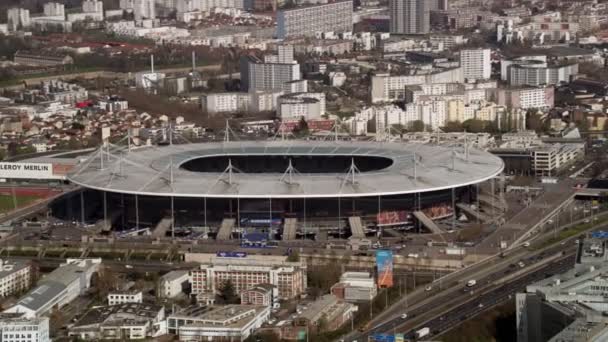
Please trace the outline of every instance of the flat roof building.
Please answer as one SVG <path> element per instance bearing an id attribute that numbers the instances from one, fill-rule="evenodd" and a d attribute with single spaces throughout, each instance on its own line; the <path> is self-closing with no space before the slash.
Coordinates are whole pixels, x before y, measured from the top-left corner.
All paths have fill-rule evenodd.
<path id="1" fill-rule="evenodd" d="M 101 263 L 101 259 L 67 259 L 66 263 L 59 267 L 39 281 L 38 285 L 21 298 L 15 305 L 5 310 L 6 313 L 22 313 L 28 318 L 39 317 L 47 313 L 54 308 L 60 308 L 66 305 L 83 293 L 90 287 L 92 275 L 97 271 Z"/>
<path id="2" fill-rule="evenodd" d="M 192 294 L 196 294 L 208 292 L 215 293 L 219 290 L 225 281 L 230 280 L 234 286 L 237 294 L 254 286 L 262 284 L 269 284 L 277 287 L 278 291 L 278 297 L 282 299 L 289 299 L 296 298 L 305 291 L 306 273 L 306 267 L 299 263 L 292 263 L 288 262 L 278 263 L 273 263 L 269 261 L 259 260 L 233 260 L 235 259 L 223 260 L 219 258 L 210 263 L 204 263 L 197 269 L 190 271 L 190 275 L 192 280 Z"/>
<path id="3" fill-rule="evenodd" d="M 134 303 L 126 303 L 122 304 L 100 307 L 96 307 L 90 310 L 69 328 L 68 335 L 71 337 L 78 337 L 83 340 L 91 340 L 110 339 L 114 340 L 135 339 L 144 339 L 150 337 L 155 337 L 165 332 L 164 329 L 160 329 L 160 323 L 165 320 L 165 314 L 164 307 L 159 305 Z"/>
<path id="4" fill-rule="evenodd" d="M 271 310 L 269 306 L 241 305 L 229 305 L 211 309 L 202 308 L 179 313 L 168 316 L 167 323 L 168 332 L 179 336 L 179 341 L 238 341 L 242 341 L 246 339 L 269 318 Z"/>
<path id="5" fill-rule="evenodd" d="M 608 340 L 608 318 L 605 314 L 607 304 L 608 282 L 608 267 L 605 263 L 605 239 L 588 238 L 579 243 L 579 259 L 573 268 L 561 274 L 557 274 L 527 286 L 525 292 L 516 294 L 517 332 L 517 342 L 543 341 L 558 342 L 573 342 L 584 341 L 599 342 Z"/>
<path id="6" fill-rule="evenodd" d="M 66 54 L 58 54 L 44 53 L 24 51 L 17 51 L 14 56 L 14 62 L 18 64 L 26 65 L 49 66 L 66 65 L 73 64 L 74 62 L 72 57 Z"/>
<path id="7" fill-rule="evenodd" d="M 331 3 L 307 6 L 290 9 L 285 9 L 277 11 L 277 37 L 281 39 L 290 37 L 303 36 L 315 37 L 318 32 L 332 32 L 336 33 L 351 32 L 353 28 L 353 1 L 339 1 Z"/>
<path id="8" fill-rule="evenodd" d="M 246 91 L 271 90 L 284 90 L 289 82 L 301 79 L 300 70 L 300 65 L 295 61 L 290 63 L 270 62 L 263 61 L 255 56 L 243 56 L 240 61 L 241 86 L 241 90 Z"/>

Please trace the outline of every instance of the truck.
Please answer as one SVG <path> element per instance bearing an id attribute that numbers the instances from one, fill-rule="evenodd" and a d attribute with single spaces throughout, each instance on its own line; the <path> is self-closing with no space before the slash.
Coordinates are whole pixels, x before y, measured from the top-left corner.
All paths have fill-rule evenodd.
<path id="1" fill-rule="evenodd" d="M 429 327 L 425 327 L 420 329 L 415 332 L 416 338 L 419 339 L 426 336 L 430 334 L 430 329 Z"/>
<path id="2" fill-rule="evenodd" d="M 473 280 L 469 280 L 466 285 L 468 287 L 472 287 L 476 285 L 476 280 L 472 279 Z"/>

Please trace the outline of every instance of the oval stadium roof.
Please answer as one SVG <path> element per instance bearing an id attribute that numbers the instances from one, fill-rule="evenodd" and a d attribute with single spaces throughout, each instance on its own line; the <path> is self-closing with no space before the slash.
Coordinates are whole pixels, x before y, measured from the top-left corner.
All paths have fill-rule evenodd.
<path id="1" fill-rule="evenodd" d="M 82 163 L 68 176 L 69 180 L 84 187 L 111 192 L 156 196 L 227 198 L 325 198 L 399 195 L 448 189 L 479 183 L 501 173 L 504 166 L 501 159 L 489 153 L 471 148 L 466 152 L 463 146 L 443 146 L 425 144 L 394 142 L 386 143 L 348 141 L 311 141 L 291 140 L 287 141 L 242 141 L 218 143 L 202 143 L 166 146 L 149 146 L 128 151 L 125 147 L 113 146 L 98 150 Z M 229 167 L 223 172 L 192 172 L 179 167 L 186 161 L 207 156 L 218 156 L 223 155 L 271 155 L 278 156 L 301 155 L 366 156 L 377 156 L 391 159 L 393 163 L 382 170 L 366 172 L 358 172 L 355 167 L 340 173 L 325 173 L 303 174 L 294 169 L 279 173 L 244 173 Z"/>

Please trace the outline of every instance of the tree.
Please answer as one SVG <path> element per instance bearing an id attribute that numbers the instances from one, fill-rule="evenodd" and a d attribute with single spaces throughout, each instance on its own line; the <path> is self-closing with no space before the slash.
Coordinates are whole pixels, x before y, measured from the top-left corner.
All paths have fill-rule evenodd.
<path id="1" fill-rule="evenodd" d="M 541 116 L 536 109 L 529 109 L 526 113 L 526 129 L 531 130 L 537 131 L 538 132 L 542 131 L 543 125 Z"/>
<path id="2" fill-rule="evenodd" d="M 219 291 L 220 291 L 219 296 L 224 304 L 235 304 L 239 303 L 240 300 L 236 293 L 236 291 L 234 285 L 230 279 L 227 279 L 223 284 Z"/>
<path id="3" fill-rule="evenodd" d="M 483 132 L 485 128 L 485 124 L 484 121 L 476 119 L 469 119 L 471 120 L 467 120 L 462 124 L 464 128 L 467 132 L 478 133 Z"/>
<path id="4" fill-rule="evenodd" d="M 298 252 L 297 251 L 293 251 L 292 253 L 288 255 L 287 260 L 289 262 L 299 262 L 300 260 L 300 256 Z"/>
<path id="5" fill-rule="evenodd" d="M 581 120 L 577 120 L 575 123 L 577 128 L 582 132 L 587 132 L 589 129 L 589 122 L 587 118 L 585 117 L 584 116 Z"/>
<path id="6" fill-rule="evenodd" d="M 82 123 L 78 122 L 73 122 L 71 128 L 77 130 L 84 130 L 85 128 L 85 127 Z"/>
<path id="7" fill-rule="evenodd" d="M 443 131 L 448 132 L 462 132 L 464 128 L 462 123 L 458 121 L 449 121 L 443 129 Z"/>
<path id="8" fill-rule="evenodd" d="M 423 121 L 421 120 L 416 120 L 411 123 L 411 130 L 414 132 L 421 132 L 425 131 L 425 125 Z"/>
<path id="9" fill-rule="evenodd" d="M 92 279 L 92 286 L 95 290 L 95 296 L 100 300 L 105 300 L 109 292 L 116 290 L 116 286 L 118 283 L 117 275 L 109 267 L 105 267 L 102 265 Z"/>
<path id="10" fill-rule="evenodd" d="M 304 137 L 309 135 L 309 128 L 307 123 L 304 117 L 301 117 L 299 122 L 297 126 L 294 128 L 293 133 L 296 137 Z"/>
<path id="11" fill-rule="evenodd" d="M 395 124 L 391 125 L 391 131 L 397 134 L 401 137 L 403 137 L 403 134 L 407 131 L 406 127 L 402 124 L 400 123 Z"/>
<path id="12" fill-rule="evenodd" d="M 328 326 L 328 323 L 327 318 L 325 314 L 323 314 L 319 319 L 317 322 L 317 330 L 318 332 L 322 332 L 326 330 Z"/>

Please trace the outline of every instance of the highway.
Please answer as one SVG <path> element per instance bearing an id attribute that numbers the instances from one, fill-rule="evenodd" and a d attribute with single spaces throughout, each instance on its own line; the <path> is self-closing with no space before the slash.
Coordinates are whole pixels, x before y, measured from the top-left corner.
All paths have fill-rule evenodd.
<path id="1" fill-rule="evenodd" d="M 413 338 L 415 335 L 415 330 L 428 326 L 432 334 L 436 337 L 444 333 L 457 326 L 466 320 L 474 317 L 496 305 L 500 304 L 513 298 L 516 293 L 524 290 L 527 285 L 545 278 L 551 274 L 561 273 L 573 267 L 575 258 L 574 253 L 570 253 L 561 258 L 543 266 L 543 267 L 511 281 L 495 287 L 453 308 L 441 315 L 437 316 L 432 319 L 420 324 L 406 333 L 407 338 Z"/>
<path id="2" fill-rule="evenodd" d="M 535 242 L 530 248 L 518 247 L 506 252 L 502 257 L 498 256 L 490 258 L 459 271 L 447 275 L 433 282 L 431 292 L 420 288 L 407 295 L 407 301 L 403 298 L 384 312 L 376 317 L 368 331 L 363 332 L 353 332 L 342 338 L 346 341 L 367 341 L 370 335 L 377 333 L 400 333 L 409 332 L 414 329 L 426 326 L 432 327 L 437 333 L 443 332 L 444 328 L 456 326 L 454 318 L 451 314 L 457 313 L 457 319 L 466 318 L 493 305 L 490 300 L 486 301 L 484 293 L 488 292 L 496 295 L 495 291 L 504 291 L 509 292 L 512 287 L 521 290 L 526 285 L 539 279 L 529 277 L 543 276 L 547 273 L 554 273 L 551 268 L 545 271 L 545 267 L 552 267 L 556 263 L 547 263 L 546 259 L 550 258 L 554 259 L 558 254 L 565 253 L 564 257 L 570 257 L 575 253 L 574 236 L 559 244 L 550 245 L 538 250 L 532 249 L 554 235 L 552 231 L 536 236 Z M 478 284 L 470 292 L 465 285 L 469 279 L 475 279 Z M 477 307 L 481 301 L 483 306 L 473 310 L 467 306 L 470 301 L 476 301 Z M 408 318 L 404 321 L 400 316 L 404 313 L 408 313 Z M 525 265 L 522 270 L 518 265 L 521 261 Z M 543 263 L 542 267 L 533 265 Z M 502 283 L 500 279 L 509 279 Z M 451 324 L 443 323 L 445 319 Z M 458 310 L 464 310 L 460 315 Z M 433 321 L 437 319 L 440 323 Z"/>

